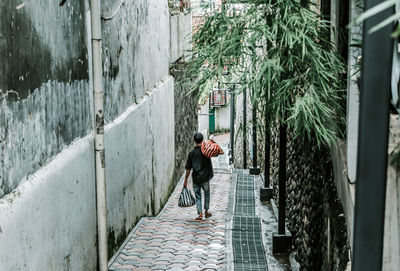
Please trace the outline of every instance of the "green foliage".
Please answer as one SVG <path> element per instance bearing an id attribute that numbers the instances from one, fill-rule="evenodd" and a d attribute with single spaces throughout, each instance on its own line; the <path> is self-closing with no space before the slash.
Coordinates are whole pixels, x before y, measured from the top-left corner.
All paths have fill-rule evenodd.
<path id="1" fill-rule="evenodd" d="M 343 111 L 340 106 L 340 100 L 344 98 L 342 81 L 340 79 L 345 67 L 337 54 L 333 51 L 330 42 L 324 37 L 329 37 L 329 24 L 303 5 L 301 0 L 254 0 L 251 4 L 231 5 L 229 0 L 221 10 L 208 15 L 206 21 L 193 36 L 192 59 L 186 72 L 186 80 L 195 80 L 192 91 L 204 91 L 206 82 L 218 80 L 224 82 L 237 83 L 237 93 L 249 88 L 253 90 L 251 100 L 254 106 L 262 107 L 266 106 L 267 110 L 258 110 L 268 116 L 270 123 L 276 120 L 287 123 L 297 136 L 316 139 L 318 145 L 329 145 L 335 142 L 338 135 L 339 122 L 343 120 Z M 230 64 L 230 73 L 227 77 L 223 75 L 223 69 L 226 64 Z"/>

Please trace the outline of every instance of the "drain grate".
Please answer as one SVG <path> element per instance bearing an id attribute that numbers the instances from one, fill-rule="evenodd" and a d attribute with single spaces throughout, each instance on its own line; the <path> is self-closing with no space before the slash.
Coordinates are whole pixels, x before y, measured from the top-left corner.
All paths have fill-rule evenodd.
<path id="1" fill-rule="evenodd" d="M 261 227 L 260 218 L 258 217 L 250 217 L 244 216 L 246 217 L 240 216 L 235 216 L 234 215 L 233 220 L 232 230 L 251 231 L 258 232 L 256 231 L 261 232 Z"/>
<path id="2" fill-rule="evenodd" d="M 267 270 L 266 260 L 262 240 L 260 219 L 257 217 L 239 217 L 235 216 L 233 220 L 233 224 L 232 237 L 234 260 L 235 266 L 234 270 L 256 270 Z"/>
<path id="3" fill-rule="evenodd" d="M 232 239 L 234 262 L 234 270 L 239 271 L 247 271 L 251 270 L 258 271 L 263 271 L 267 270 L 267 267 L 265 255 L 262 238 L 262 232 L 260 218 L 255 215 L 255 207 L 254 176 L 239 171 L 236 188 L 235 207 L 235 215 L 233 218 Z"/>
<path id="4" fill-rule="evenodd" d="M 238 183 L 237 186 L 237 190 L 252 190 L 253 192 L 254 188 L 254 184 L 246 183 Z"/>
<path id="5" fill-rule="evenodd" d="M 245 216 L 255 216 L 255 207 L 254 184 L 254 177 L 246 175 L 238 175 L 238 180 L 236 189 L 235 208 L 235 214 Z"/>

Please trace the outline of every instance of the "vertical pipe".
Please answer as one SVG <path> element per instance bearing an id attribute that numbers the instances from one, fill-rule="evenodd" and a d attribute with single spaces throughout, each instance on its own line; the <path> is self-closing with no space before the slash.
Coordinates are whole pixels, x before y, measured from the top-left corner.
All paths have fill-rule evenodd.
<path id="1" fill-rule="evenodd" d="M 265 162 L 265 168 L 264 177 L 265 175 L 264 182 L 264 187 L 267 188 L 270 186 L 270 132 L 268 120 L 267 112 L 267 102 L 266 100 L 265 111 L 265 159 L 264 164 Z"/>
<path id="2" fill-rule="evenodd" d="M 102 80 L 101 42 L 100 4 L 100 0 L 90 0 L 91 14 L 91 34 L 92 52 L 93 82 L 94 104 L 95 126 L 95 145 L 96 189 L 97 222 L 98 238 L 98 262 L 100 271 L 106 271 L 108 268 L 107 264 L 108 260 L 107 228 L 106 213 L 106 190 L 105 167 L 104 129 L 103 91 Z"/>
<path id="3" fill-rule="evenodd" d="M 243 91 L 243 169 L 246 169 L 247 167 L 247 136 L 246 138 L 247 130 L 246 132 L 247 126 L 247 105 L 246 96 L 247 96 L 246 92 L 247 92 L 245 88 Z"/>
<path id="4" fill-rule="evenodd" d="M 279 194 L 278 227 L 278 234 L 285 235 L 285 219 L 286 197 L 286 133 L 287 127 L 286 129 L 286 124 L 282 123 L 280 124 L 279 141 Z"/>
<path id="5" fill-rule="evenodd" d="M 233 86 L 233 88 L 231 91 L 230 116 L 230 141 L 231 153 L 230 162 L 232 163 L 234 160 L 234 104 L 235 102 L 234 97 L 235 93 L 234 95 L 235 86 Z"/>
<path id="6" fill-rule="evenodd" d="M 387 165 L 389 118 L 389 109 L 391 82 L 391 76 L 393 40 L 391 38 L 392 24 L 372 34 L 368 33 L 371 28 L 390 16 L 394 13 L 394 8 L 390 8 L 364 21 L 363 36 L 361 80 L 360 105 L 357 161 L 355 207 L 354 230 L 353 251 L 352 270 L 358 271 L 365 270 L 382 270 L 382 262 L 384 230 Z M 366 10 L 383 1 L 377 0 L 365 0 L 365 6 Z"/>
<path id="7" fill-rule="evenodd" d="M 253 132 L 253 168 L 257 168 L 257 130 L 256 121 L 257 123 L 256 114 L 257 114 L 256 110 L 256 106 L 254 104 L 253 107 L 252 114 L 252 118 L 253 126 L 252 124 Z"/>

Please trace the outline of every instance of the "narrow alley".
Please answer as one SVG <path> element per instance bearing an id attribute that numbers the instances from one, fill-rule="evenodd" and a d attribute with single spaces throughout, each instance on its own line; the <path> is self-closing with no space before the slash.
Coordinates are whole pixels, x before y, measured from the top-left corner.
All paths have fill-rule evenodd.
<path id="1" fill-rule="evenodd" d="M 0 0 L 0 271 L 144 271 L 148 270 L 249 271 L 399 271 L 400 261 L 400 23 L 400 0 Z M 189 190 L 198 197 L 202 187 L 206 209 L 211 188 L 210 214 L 196 206 L 181 208 L 182 204 L 196 204 L 190 196 L 180 197 L 187 180 Z"/>
<path id="2" fill-rule="evenodd" d="M 270 244 L 270 233 L 277 230 L 277 223 L 269 204 L 261 205 L 259 199 L 255 199 L 257 189 L 260 184 L 254 181 L 254 176 L 249 175 L 241 170 L 233 170 L 228 163 L 228 154 L 229 134 L 222 134 L 215 137 L 216 142 L 222 146 L 225 154 L 212 159 L 215 174 L 211 182 L 211 199 L 210 210 L 213 214 L 211 218 L 198 221 L 194 219 L 197 213 L 195 206 L 183 208 L 178 206 L 178 200 L 183 184 L 183 176 L 162 211 L 155 217 L 143 217 L 129 235 L 123 244 L 109 262 L 109 271 L 148 270 L 215 270 L 262 271 L 266 270 L 275 271 L 291 270 L 288 258 L 284 259 L 275 258 L 269 248 L 263 245 Z M 190 177 L 188 186 L 193 192 Z M 263 220 L 259 217 L 262 210 Z"/>

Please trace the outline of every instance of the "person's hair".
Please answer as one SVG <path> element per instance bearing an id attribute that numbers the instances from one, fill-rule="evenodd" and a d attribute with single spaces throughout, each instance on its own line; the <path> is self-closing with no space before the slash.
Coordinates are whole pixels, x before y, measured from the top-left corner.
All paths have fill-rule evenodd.
<path id="1" fill-rule="evenodd" d="M 201 143 L 203 140 L 203 135 L 200 133 L 196 133 L 193 138 L 196 143 Z"/>

